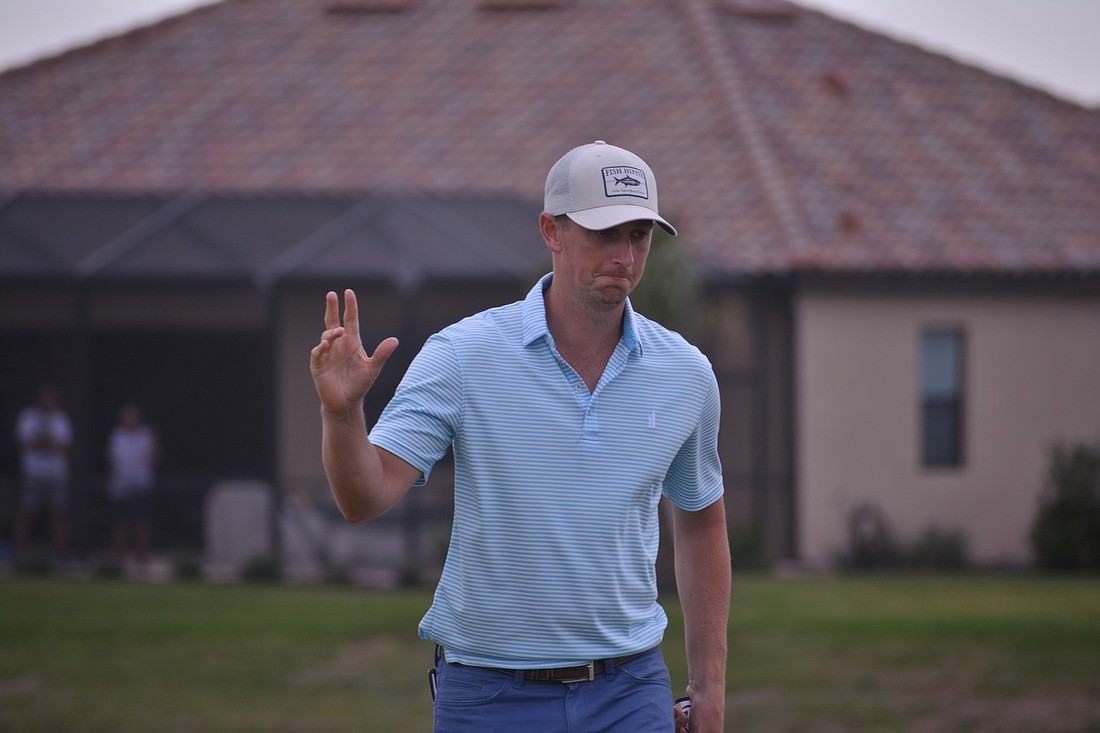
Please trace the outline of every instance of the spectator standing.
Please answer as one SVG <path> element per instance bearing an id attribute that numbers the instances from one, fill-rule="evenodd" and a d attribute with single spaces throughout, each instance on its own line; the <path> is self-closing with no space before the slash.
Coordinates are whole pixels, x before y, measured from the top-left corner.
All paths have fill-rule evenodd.
<path id="1" fill-rule="evenodd" d="M 118 421 L 110 436 L 107 449 L 107 455 L 110 471 L 107 487 L 107 493 L 112 523 L 113 548 L 119 560 L 124 560 L 131 554 L 138 562 L 145 562 L 148 558 L 151 545 L 151 532 L 149 518 L 155 475 L 155 465 L 159 451 L 156 434 L 143 420 L 140 408 L 133 404 L 127 404 L 120 409 Z"/>
<path id="2" fill-rule="evenodd" d="M 41 388 L 34 404 L 23 409 L 17 419 L 16 436 L 22 455 L 22 489 L 20 505 L 15 524 L 15 541 L 17 550 L 24 551 L 30 543 L 35 519 L 40 512 L 49 512 L 50 538 L 55 556 L 64 557 L 68 551 L 69 454 L 73 438 L 71 423 L 67 414 L 62 408 L 60 394 L 55 387 L 47 385 Z"/>

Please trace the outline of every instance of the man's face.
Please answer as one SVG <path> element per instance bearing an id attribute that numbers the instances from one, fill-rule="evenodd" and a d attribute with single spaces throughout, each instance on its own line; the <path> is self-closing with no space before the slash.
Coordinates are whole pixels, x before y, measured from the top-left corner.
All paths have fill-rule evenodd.
<path id="1" fill-rule="evenodd" d="M 60 398 L 58 392 L 53 388 L 44 388 L 39 395 L 38 402 L 39 408 L 45 412 L 51 412 L 59 406 L 60 402 Z"/>
<path id="2" fill-rule="evenodd" d="M 653 227 L 653 221 L 638 220 L 600 231 L 586 229 L 571 221 L 559 224 L 561 247 L 558 272 L 572 287 L 598 307 L 613 308 L 623 303 L 642 277 L 651 243 Z"/>

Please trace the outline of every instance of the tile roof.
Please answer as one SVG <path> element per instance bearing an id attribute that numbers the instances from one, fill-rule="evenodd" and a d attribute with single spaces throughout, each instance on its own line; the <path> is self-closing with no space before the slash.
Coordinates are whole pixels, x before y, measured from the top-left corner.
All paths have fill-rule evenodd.
<path id="1" fill-rule="evenodd" d="M 544 171 L 569 147 L 599 138 L 633 149 L 653 165 L 660 182 L 662 208 L 712 272 L 733 275 L 824 273 L 1100 273 L 1100 113 L 780 0 L 228 0 L 0 75 L 0 194 L 39 191 L 147 194 L 189 191 L 252 193 L 504 194 L 541 202 Z"/>

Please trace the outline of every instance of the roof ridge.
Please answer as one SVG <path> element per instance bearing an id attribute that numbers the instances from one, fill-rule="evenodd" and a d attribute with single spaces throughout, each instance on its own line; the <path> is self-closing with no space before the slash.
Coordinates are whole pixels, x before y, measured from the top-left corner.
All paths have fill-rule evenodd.
<path id="1" fill-rule="evenodd" d="M 194 209 L 206 199 L 205 195 L 196 191 L 189 191 L 174 197 L 125 231 L 76 263 L 75 269 L 80 278 L 89 278 L 137 247 L 150 236 L 164 229 Z"/>
<path id="2" fill-rule="evenodd" d="M 332 219 L 300 240 L 275 258 L 261 267 L 254 277 L 255 282 L 263 288 L 269 288 L 282 277 L 300 267 L 311 259 L 318 256 L 332 247 L 343 237 L 356 231 L 382 210 L 384 201 L 376 197 L 367 197 L 353 204 L 338 214 Z"/>
<path id="3" fill-rule="evenodd" d="M 743 138 L 753 169 L 763 188 L 764 196 L 780 224 L 791 248 L 796 251 L 804 251 L 808 241 L 805 227 L 792 195 L 784 182 L 776 159 L 749 104 L 745 103 L 745 87 L 739 75 L 733 58 L 716 29 L 715 21 L 705 4 L 705 0 L 684 0 L 682 7 L 686 8 L 693 29 L 703 49 L 705 61 L 718 89 L 720 100 L 735 130 Z"/>

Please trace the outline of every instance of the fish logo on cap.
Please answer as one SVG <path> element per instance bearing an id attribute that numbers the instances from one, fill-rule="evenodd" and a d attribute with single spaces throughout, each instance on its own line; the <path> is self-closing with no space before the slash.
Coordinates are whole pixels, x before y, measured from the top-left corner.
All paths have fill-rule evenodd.
<path id="1" fill-rule="evenodd" d="M 649 195 L 645 172 L 638 168 L 625 166 L 616 166 L 602 169 L 604 181 L 604 192 L 607 197 L 617 197 L 626 196 L 644 199 L 648 199 Z"/>

